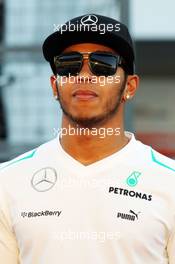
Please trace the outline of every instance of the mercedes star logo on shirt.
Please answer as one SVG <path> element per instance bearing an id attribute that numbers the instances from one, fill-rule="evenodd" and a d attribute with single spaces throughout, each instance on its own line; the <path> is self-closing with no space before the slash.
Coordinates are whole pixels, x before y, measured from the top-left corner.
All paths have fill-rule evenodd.
<path id="1" fill-rule="evenodd" d="M 34 189 L 39 192 L 44 192 L 49 190 L 54 186 L 57 181 L 57 173 L 55 169 L 50 167 L 46 167 L 41 169 L 34 174 L 31 180 L 31 184 Z"/>
<path id="2" fill-rule="evenodd" d="M 97 23 L 98 19 L 97 16 L 93 15 L 87 15 L 81 18 L 81 22 L 83 25 L 90 24 L 88 25 L 93 25 Z"/>

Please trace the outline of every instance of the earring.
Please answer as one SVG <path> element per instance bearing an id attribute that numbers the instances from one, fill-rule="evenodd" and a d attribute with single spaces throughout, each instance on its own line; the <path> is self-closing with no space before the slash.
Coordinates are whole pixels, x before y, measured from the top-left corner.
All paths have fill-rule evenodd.
<path id="1" fill-rule="evenodd" d="M 56 95 L 54 96 L 55 100 L 58 100 L 58 95 Z"/>
<path id="2" fill-rule="evenodd" d="M 126 96 L 126 99 L 129 99 L 130 97 L 130 95 L 128 93 Z"/>

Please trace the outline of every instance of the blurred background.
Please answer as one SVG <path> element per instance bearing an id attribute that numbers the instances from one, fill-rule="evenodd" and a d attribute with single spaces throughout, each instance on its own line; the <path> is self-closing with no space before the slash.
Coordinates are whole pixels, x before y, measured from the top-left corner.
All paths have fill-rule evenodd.
<path id="1" fill-rule="evenodd" d="M 55 137 L 54 130 L 60 127 L 61 111 L 52 94 L 49 79 L 51 72 L 48 64 L 43 58 L 41 49 L 44 39 L 55 30 L 55 25 L 62 24 L 72 17 L 88 13 L 96 13 L 113 17 L 127 24 L 135 41 L 136 55 L 136 69 L 141 78 L 140 88 L 134 100 L 127 105 L 126 118 L 126 129 L 136 133 L 137 138 L 150 145 L 167 156 L 175 158 L 175 25 L 175 18 L 174 14 L 175 6 L 174 0 L 161 1 L 157 0 L 95 0 L 82 1 L 58 0 L 28 0 L 24 1 L 18 0 L 0 0 L 0 162 L 8 160 Z"/>

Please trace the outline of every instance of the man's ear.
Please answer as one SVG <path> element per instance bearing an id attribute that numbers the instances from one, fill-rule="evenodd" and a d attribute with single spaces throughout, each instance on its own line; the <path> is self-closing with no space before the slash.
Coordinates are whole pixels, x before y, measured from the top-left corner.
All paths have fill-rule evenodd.
<path id="1" fill-rule="evenodd" d="M 138 75 L 128 75 L 125 89 L 123 97 L 124 97 L 124 101 L 129 100 L 127 99 L 132 99 L 134 96 L 138 88 L 139 84 L 139 79 Z"/>
<path id="2" fill-rule="evenodd" d="M 59 98 L 58 84 L 57 77 L 54 75 L 53 74 L 50 78 L 51 86 L 52 86 L 53 94 L 56 100 L 60 99 Z"/>

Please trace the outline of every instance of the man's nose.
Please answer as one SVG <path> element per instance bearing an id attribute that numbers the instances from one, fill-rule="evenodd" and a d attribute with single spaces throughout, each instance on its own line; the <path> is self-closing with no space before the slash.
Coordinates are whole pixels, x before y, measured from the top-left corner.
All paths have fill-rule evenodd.
<path id="1" fill-rule="evenodd" d="M 87 75 L 87 77 L 92 76 L 92 73 L 89 66 L 89 59 L 88 58 L 84 58 L 82 64 L 83 62 L 82 70 L 81 68 L 80 76 L 82 76 L 86 77 Z"/>

